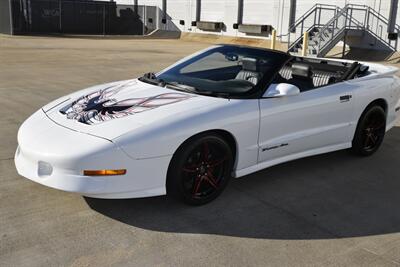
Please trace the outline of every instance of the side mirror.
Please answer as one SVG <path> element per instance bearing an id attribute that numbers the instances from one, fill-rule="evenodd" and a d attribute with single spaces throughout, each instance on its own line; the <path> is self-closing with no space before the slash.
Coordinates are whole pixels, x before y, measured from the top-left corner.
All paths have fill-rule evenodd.
<path id="1" fill-rule="evenodd" d="M 284 83 L 280 83 L 278 84 L 271 84 L 265 93 L 263 97 L 275 97 L 292 96 L 300 94 L 300 89 L 296 86 L 292 84 Z"/>

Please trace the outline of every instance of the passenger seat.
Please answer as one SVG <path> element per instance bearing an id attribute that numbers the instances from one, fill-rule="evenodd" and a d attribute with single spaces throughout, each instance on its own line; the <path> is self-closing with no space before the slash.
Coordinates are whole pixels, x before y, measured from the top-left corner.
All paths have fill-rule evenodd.
<path id="1" fill-rule="evenodd" d="M 261 74 L 259 71 L 259 65 L 257 59 L 253 58 L 243 58 L 242 61 L 242 70 L 237 74 L 236 79 L 246 80 L 256 85 L 261 78 Z"/>
<path id="2" fill-rule="evenodd" d="M 315 87 L 319 87 L 324 86 L 335 83 L 337 78 L 330 73 L 319 71 L 318 72 L 314 71 L 313 74 L 313 83 Z"/>

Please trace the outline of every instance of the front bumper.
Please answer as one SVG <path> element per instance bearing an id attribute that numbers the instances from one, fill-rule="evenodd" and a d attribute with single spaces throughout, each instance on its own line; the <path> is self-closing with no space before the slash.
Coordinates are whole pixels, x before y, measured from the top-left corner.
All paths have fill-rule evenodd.
<path id="1" fill-rule="evenodd" d="M 50 120 L 43 111 L 39 110 L 28 119 L 21 127 L 18 133 L 18 140 L 19 146 L 15 155 L 15 164 L 19 174 L 33 181 L 49 187 L 61 190 L 99 198 L 124 198 L 152 196 L 165 194 L 165 182 L 170 156 L 165 157 L 137 160 L 130 158 L 124 151 L 108 140 L 71 130 L 57 124 Z M 95 170 L 100 169 L 127 169 L 127 174 L 118 176 L 86 176 L 82 174 L 85 169 Z"/>

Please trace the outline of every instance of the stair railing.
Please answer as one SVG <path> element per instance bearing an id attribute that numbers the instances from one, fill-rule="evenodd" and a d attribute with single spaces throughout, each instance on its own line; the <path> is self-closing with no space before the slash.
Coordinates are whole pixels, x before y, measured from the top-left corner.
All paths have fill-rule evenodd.
<path id="1" fill-rule="evenodd" d="M 306 12 L 306 13 L 296 20 L 296 22 L 292 25 L 290 25 L 288 33 L 288 46 L 289 50 L 293 48 L 298 42 L 300 42 L 305 31 L 310 31 L 312 28 L 324 25 L 326 23 L 323 23 L 325 17 L 330 17 L 335 15 L 337 11 L 337 6 L 333 5 L 325 4 L 316 4 Z M 321 14 L 324 12 L 332 13 L 325 16 L 321 17 Z"/>
<path id="2" fill-rule="evenodd" d="M 388 30 L 389 24 L 388 19 L 383 16 L 371 7 L 366 7 L 367 9 L 368 14 L 366 17 L 366 28 L 370 34 L 371 34 L 377 39 L 385 44 L 394 50 L 397 50 L 398 41 L 399 37 L 394 40 L 390 40 L 388 36 Z M 396 24 L 395 27 L 395 31 L 396 33 L 400 33 L 400 26 Z"/>
<path id="3" fill-rule="evenodd" d="M 364 24 L 353 18 L 351 12 L 349 13 L 350 10 L 346 8 L 340 9 L 338 7 L 339 11 L 336 16 L 331 19 L 325 26 L 321 28 L 317 34 L 314 39 L 317 43 L 316 47 L 313 47 L 316 49 L 316 53 L 319 57 L 322 51 L 347 30 L 349 29 L 364 30 Z"/>
<path id="4" fill-rule="evenodd" d="M 334 42 L 336 43 L 339 37 L 348 30 L 364 30 L 373 36 L 375 40 L 381 42 L 392 49 L 397 50 L 399 36 L 394 40 L 389 39 L 387 32 L 389 23 L 388 19 L 372 8 L 366 5 L 348 4 L 342 9 L 333 5 L 324 5 L 316 4 L 295 22 L 295 24 L 289 28 L 288 41 L 289 52 L 300 43 L 305 31 L 310 31 L 315 27 L 320 27 L 317 34 L 311 38 L 314 42 L 310 45 L 310 49 L 316 50 L 317 55 L 321 55 L 321 52 Z M 334 11 L 334 14 L 329 21 L 325 23 L 321 23 L 321 11 L 326 10 Z M 400 26 L 396 24 L 395 27 L 395 33 L 400 33 Z M 295 39 L 290 37 L 294 35 Z M 290 41 L 292 38 L 293 42 Z"/>
<path id="5" fill-rule="evenodd" d="M 317 55 L 321 56 L 324 49 L 325 49 L 342 34 L 348 30 L 363 30 L 375 37 L 375 41 L 380 41 L 393 50 L 397 50 L 398 38 L 395 40 L 390 40 L 387 34 L 388 24 L 388 20 L 379 13 L 370 7 L 364 5 L 348 4 L 333 18 L 322 28 L 320 30 L 319 34 L 315 38 L 318 44 L 317 49 Z M 400 31 L 400 26 L 396 24 L 395 30 L 398 34 Z M 328 30 L 331 34 L 325 34 Z M 336 23 L 336 27 L 332 26 Z M 358 19 L 361 19 L 361 23 Z"/>

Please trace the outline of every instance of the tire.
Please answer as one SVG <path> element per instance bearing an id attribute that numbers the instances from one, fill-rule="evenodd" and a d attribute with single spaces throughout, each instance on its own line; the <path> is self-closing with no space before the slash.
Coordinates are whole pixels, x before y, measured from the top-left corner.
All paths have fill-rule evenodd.
<path id="1" fill-rule="evenodd" d="M 227 185 L 231 177 L 233 166 L 233 157 L 232 150 L 228 143 L 220 136 L 207 134 L 208 135 L 200 135 L 188 140 L 177 150 L 172 159 L 168 170 L 167 185 L 167 194 L 172 197 L 190 205 L 202 205 L 210 202 L 220 195 Z"/>
<path id="2" fill-rule="evenodd" d="M 352 152 L 357 155 L 364 156 L 369 156 L 376 152 L 379 148 L 383 141 L 386 129 L 386 114 L 383 108 L 379 106 L 372 106 L 365 111 L 362 115 L 358 123 L 355 135 L 352 142 Z"/>

